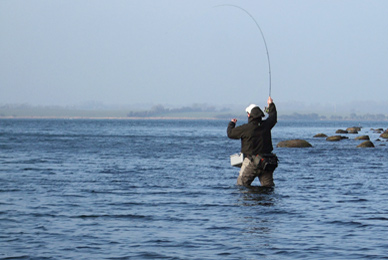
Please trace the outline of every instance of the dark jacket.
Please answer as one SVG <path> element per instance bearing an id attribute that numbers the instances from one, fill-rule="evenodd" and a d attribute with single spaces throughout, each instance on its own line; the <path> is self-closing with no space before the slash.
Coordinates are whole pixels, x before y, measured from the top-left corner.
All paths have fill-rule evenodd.
<path id="1" fill-rule="evenodd" d="M 246 156 L 271 153 L 273 149 L 272 143 L 271 130 L 277 122 L 277 113 L 275 104 L 271 103 L 269 106 L 269 117 L 263 121 L 261 117 L 248 117 L 248 123 L 237 127 L 235 123 L 230 122 L 227 129 L 227 134 L 229 138 L 234 139 L 241 139 L 241 152 Z"/>

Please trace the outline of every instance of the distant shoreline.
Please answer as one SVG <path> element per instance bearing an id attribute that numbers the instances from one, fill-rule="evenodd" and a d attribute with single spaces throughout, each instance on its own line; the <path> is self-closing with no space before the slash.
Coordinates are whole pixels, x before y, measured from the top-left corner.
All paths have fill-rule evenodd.
<path id="1" fill-rule="evenodd" d="M 195 120 L 220 120 L 229 121 L 229 118 L 205 117 L 170 117 L 166 116 L 158 117 L 128 117 L 106 116 L 97 117 L 77 116 L 0 116 L 0 120 L 61 120 L 188 120 L 186 121 Z M 355 122 L 388 122 L 388 119 L 349 119 L 351 118 L 335 119 L 326 118 L 320 119 L 310 119 L 306 118 L 306 119 L 301 118 L 297 119 L 285 116 L 278 118 L 278 121 L 332 121 Z"/>
<path id="2" fill-rule="evenodd" d="M 74 116 L 68 117 L 64 116 L 62 117 L 56 116 L 50 117 L 52 116 L 0 116 L 0 120 L 3 119 L 27 119 L 25 120 L 32 119 L 53 119 L 80 120 L 225 120 L 223 119 L 216 118 L 210 117 L 82 117 Z"/>
<path id="3" fill-rule="evenodd" d="M 80 108 L 49 107 L 24 105 L 0 105 L 0 119 L 73 119 L 106 120 L 230 120 L 231 118 L 246 119 L 246 114 L 239 110 L 237 111 L 229 109 L 219 109 L 205 104 L 201 105 L 195 105 L 178 108 L 169 108 L 162 105 L 157 105 L 147 110 L 133 111 L 125 109 Z M 388 114 L 384 113 L 379 113 L 377 109 L 374 113 L 361 113 L 352 112 L 347 114 L 343 112 L 341 113 L 321 113 L 310 110 L 306 110 L 306 112 L 294 112 L 282 109 L 278 111 L 278 120 L 285 121 L 377 121 L 384 122 L 388 121 Z"/>

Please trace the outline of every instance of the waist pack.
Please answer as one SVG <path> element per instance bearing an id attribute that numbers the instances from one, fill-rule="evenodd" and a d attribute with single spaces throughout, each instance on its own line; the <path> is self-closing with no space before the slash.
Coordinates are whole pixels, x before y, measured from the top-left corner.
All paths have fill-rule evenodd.
<path id="1" fill-rule="evenodd" d="M 253 160 L 252 161 L 257 169 L 263 170 L 266 171 L 273 171 L 277 168 L 278 164 L 278 157 L 275 155 L 277 154 L 262 154 L 264 155 L 259 155 L 253 156 Z"/>

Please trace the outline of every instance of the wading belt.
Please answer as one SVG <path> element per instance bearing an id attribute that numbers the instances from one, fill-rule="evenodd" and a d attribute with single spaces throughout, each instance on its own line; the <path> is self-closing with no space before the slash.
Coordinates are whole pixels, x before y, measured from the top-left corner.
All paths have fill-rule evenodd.
<path id="1" fill-rule="evenodd" d="M 273 171 L 277 168 L 278 164 L 278 159 L 276 155 L 276 154 L 271 153 L 269 154 L 262 154 L 254 156 L 247 156 L 255 166 L 258 169 L 266 171 Z"/>

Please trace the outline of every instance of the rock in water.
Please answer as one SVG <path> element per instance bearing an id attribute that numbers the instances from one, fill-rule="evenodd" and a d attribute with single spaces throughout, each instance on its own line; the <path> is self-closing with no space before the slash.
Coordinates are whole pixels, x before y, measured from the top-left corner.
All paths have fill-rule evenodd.
<path id="1" fill-rule="evenodd" d="M 317 133 L 319 134 L 314 135 L 314 137 L 319 138 L 323 137 L 327 137 L 327 135 L 322 133 Z"/>
<path id="2" fill-rule="evenodd" d="M 339 141 L 343 139 L 348 139 L 347 137 L 343 136 L 335 135 L 337 136 L 331 136 L 326 138 L 327 141 Z"/>
<path id="3" fill-rule="evenodd" d="M 360 130 L 361 132 L 361 127 L 350 127 L 345 130 L 350 134 L 357 134 Z"/>
<path id="4" fill-rule="evenodd" d="M 386 131 L 380 135 L 381 138 L 388 139 L 388 131 Z"/>
<path id="5" fill-rule="evenodd" d="M 371 132 L 372 131 L 375 133 L 380 133 L 380 134 L 384 132 L 385 131 L 381 128 L 375 129 L 371 128 Z"/>
<path id="6" fill-rule="evenodd" d="M 364 148 L 375 147 L 373 143 L 370 141 L 367 141 L 363 142 L 356 147 L 359 147 Z"/>
<path id="7" fill-rule="evenodd" d="M 368 135 L 361 135 L 363 136 L 359 136 L 354 139 L 356 140 L 370 140 L 370 139 Z"/>
<path id="8" fill-rule="evenodd" d="M 334 133 L 345 134 L 349 132 L 346 130 L 339 129 Z"/>
<path id="9" fill-rule="evenodd" d="M 277 144 L 277 147 L 297 148 L 301 148 L 312 147 L 312 145 L 308 142 L 304 140 L 298 139 L 294 139 L 292 140 L 288 140 L 282 141 Z"/>

